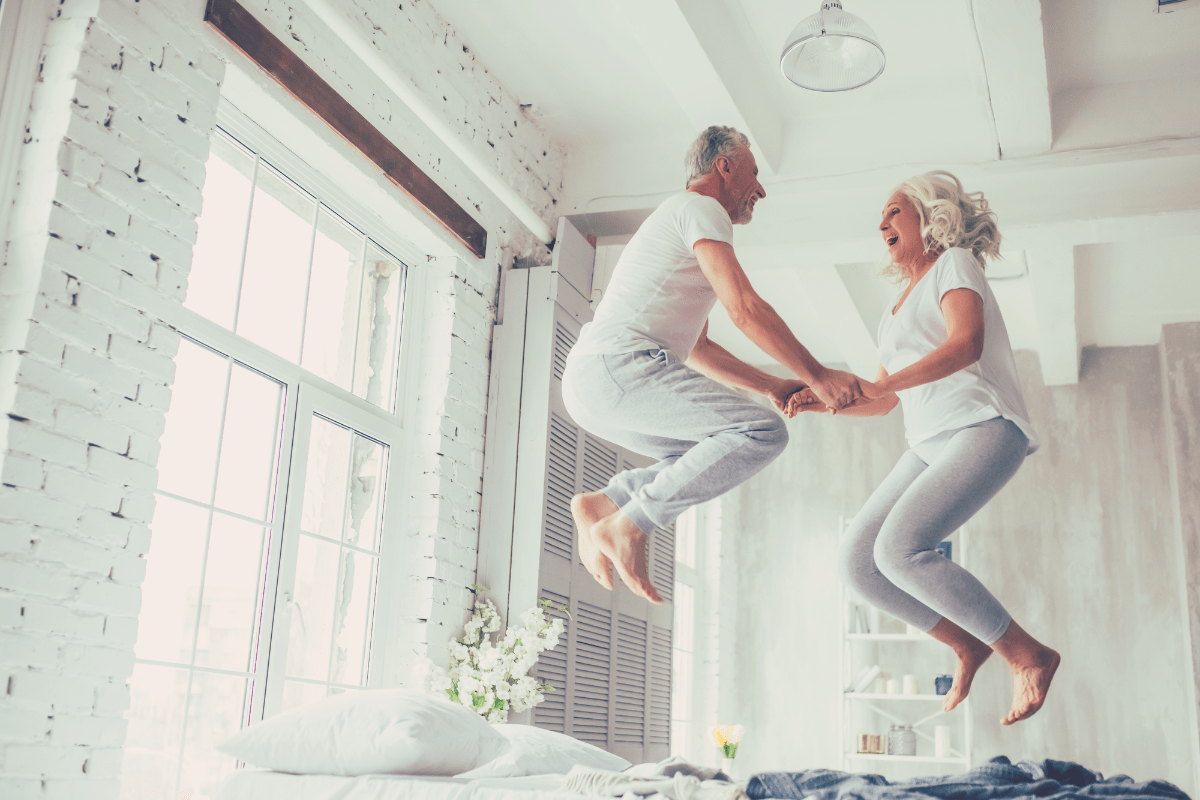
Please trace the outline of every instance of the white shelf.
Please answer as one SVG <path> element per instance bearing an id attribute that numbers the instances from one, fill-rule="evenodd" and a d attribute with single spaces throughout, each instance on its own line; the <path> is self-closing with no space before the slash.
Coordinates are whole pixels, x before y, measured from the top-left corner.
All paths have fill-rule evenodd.
<path id="1" fill-rule="evenodd" d="M 844 754 L 846 758 L 876 761 L 936 763 L 941 764 L 967 764 L 968 760 L 963 757 L 933 757 L 869 754 L 864 754 L 849 752 Z"/>
<path id="2" fill-rule="evenodd" d="M 935 642 L 938 641 L 925 634 L 892 634 L 846 633 L 846 639 L 854 641 L 887 641 L 891 642 L 902 641 L 922 641 Z"/>
<path id="3" fill-rule="evenodd" d="M 847 692 L 843 694 L 847 699 L 876 700 L 930 701 L 935 700 L 945 701 L 946 695 L 928 694 L 900 694 L 853 692 Z"/>

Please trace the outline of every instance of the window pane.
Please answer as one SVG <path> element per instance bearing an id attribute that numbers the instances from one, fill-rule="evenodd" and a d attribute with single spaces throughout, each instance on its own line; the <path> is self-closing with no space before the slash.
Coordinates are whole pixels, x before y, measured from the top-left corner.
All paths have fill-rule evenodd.
<path id="1" fill-rule="evenodd" d="M 325 684 L 315 684 L 290 680 L 285 681 L 282 702 L 280 711 L 285 711 L 324 698 L 328 692 Z"/>
<path id="2" fill-rule="evenodd" d="M 212 800 L 216 796 L 220 783 L 234 771 L 236 761 L 230 756 L 213 749 L 239 730 L 247 698 L 247 678 L 201 672 L 196 672 L 193 678 L 183 759 L 183 765 L 177 797 L 195 800 Z"/>
<path id="3" fill-rule="evenodd" d="M 238 364 L 234 364 L 230 377 L 229 395 L 222 439 L 220 467 L 218 472 L 215 505 L 220 508 L 262 520 L 268 520 L 268 507 L 275 480 L 283 387 L 279 383 Z"/>
<path id="4" fill-rule="evenodd" d="M 286 671 L 289 676 L 328 680 L 329 659 L 339 566 L 339 549 L 337 545 L 300 534 L 298 543 L 293 607 L 291 608 Z"/>
<path id="5" fill-rule="evenodd" d="M 299 363 L 301 333 L 312 243 L 315 203 L 312 197 L 264 162 L 260 162 L 253 198 L 236 332 L 293 363 Z"/>
<path id="6" fill-rule="evenodd" d="M 347 488 L 349 496 L 349 510 L 344 539 L 347 543 L 359 547 L 378 551 L 382 524 L 381 515 L 381 500 L 386 472 L 387 448 L 379 443 L 358 435 L 354 435 L 351 450 L 350 472 L 353 477 Z"/>
<path id="7" fill-rule="evenodd" d="M 676 519 L 676 560 L 690 568 L 695 568 L 696 532 L 696 513 L 694 508 L 687 510 Z"/>
<path id="8" fill-rule="evenodd" d="M 206 503 L 211 501 L 229 365 L 228 359 L 183 338 L 176 360 L 176 377 L 161 443 L 158 486 L 160 490 Z"/>
<path id="9" fill-rule="evenodd" d="M 185 306 L 227 328 L 232 328 L 247 225 L 254 157 L 225 136 L 217 135 L 212 138 L 203 191 L 203 212 L 197 220 L 198 232 L 188 284 Z"/>
<path id="10" fill-rule="evenodd" d="M 393 403 L 393 387 L 400 328 L 400 295 L 404 277 L 404 268 L 396 260 L 369 241 L 367 249 L 362 308 L 360 312 L 358 353 L 354 379 L 354 393 L 380 407 L 391 410 Z"/>
<path id="11" fill-rule="evenodd" d="M 301 527 L 305 531 L 337 540 L 341 540 L 348 498 L 350 455 L 353 435 L 350 431 L 319 416 L 313 416 L 306 469 Z"/>
<path id="12" fill-rule="evenodd" d="M 676 582 L 675 589 L 674 609 L 675 613 L 674 626 L 674 648 L 692 653 L 694 649 L 694 588 L 685 584 Z"/>
<path id="13" fill-rule="evenodd" d="M 136 664 L 131 679 L 131 706 L 127 714 L 129 721 L 121 777 L 121 796 L 123 800 L 175 800 L 174 790 L 178 768 L 188 676 L 188 670 L 141 664 Z"/>
<path id="14" fill-rule="evenodd" d="M 336 627 L 334 656 L 330 678 L 332 682 L 365 685 L 366 665 L 373 610 L 378 559 L 359 552 L 343 550 L 334 623 Z"/>
<path id="15" fill-rule="evenodd" d="M 209 512 L 205 509 L 175 499 L 159 496 L 151 524 L 152 533 L 150 551 L 147 555 L 147 571 L 142 587 L 142 609 L 139 615 L 138 632 L 135 653 L 138 658 L 187 664 L 191 661 Z"/>
<path id="16" fill-rule="evenodd" d="M 348 391 L 352 389 L 360 300 L 362 292 L 362 252 L 364 241 L 362 234 L 347 225 L 322 205 L 318 216 L 303 346 L 301 366 Z"/>
<path id="17" fill-rule="evenodd" d="M 201 626 L 195 664 L 233 671 L 248 671 L 256 619 L 265 543 L 264 527 L 219 513 L 214 513 L 210 536 L 201 615 Z"/>

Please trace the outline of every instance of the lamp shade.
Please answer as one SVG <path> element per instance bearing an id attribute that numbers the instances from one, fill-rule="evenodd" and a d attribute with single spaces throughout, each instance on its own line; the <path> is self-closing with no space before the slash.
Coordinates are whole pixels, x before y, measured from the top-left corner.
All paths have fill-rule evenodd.
<path id="1" fill-rule="evenodd" d="M 843 91 L 860 87 L 873 81 L 883 72 L 886 61 L 883 50 L 872 28 L 857 16 L 843 10 L 840 0 L 824 0 L 819 11 L 801 21 L 788 36 L 780 60 L 781 72 L 790 82 L 807 89 L 826 92 Z"/>

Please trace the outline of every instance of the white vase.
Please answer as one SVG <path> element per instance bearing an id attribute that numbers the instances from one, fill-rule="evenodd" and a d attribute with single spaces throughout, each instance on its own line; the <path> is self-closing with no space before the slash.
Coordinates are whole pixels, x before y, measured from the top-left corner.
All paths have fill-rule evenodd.
<path id="1" fill-rule="evenodd" d="M 726 757 L 722 757 L 722 771 L 732 779 L 736 780 L 736 777 L 734 767 L 735 758 Z"/>

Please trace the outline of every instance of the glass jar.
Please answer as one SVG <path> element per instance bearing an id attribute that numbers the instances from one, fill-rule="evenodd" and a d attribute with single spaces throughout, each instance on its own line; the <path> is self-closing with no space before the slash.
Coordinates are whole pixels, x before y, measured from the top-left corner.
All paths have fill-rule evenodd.
<path id="1" fill-rule="evenodd" d="M 916 756 L 916 734 L 911 725 L 892 725 L 887 736 L 887 749 L 889 755 Z"/>

